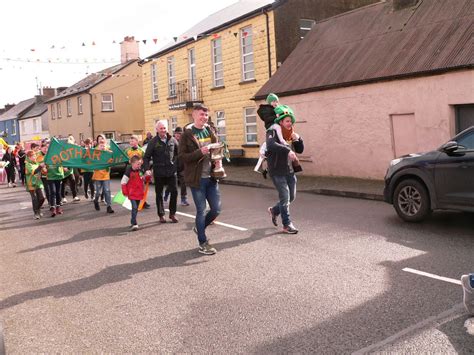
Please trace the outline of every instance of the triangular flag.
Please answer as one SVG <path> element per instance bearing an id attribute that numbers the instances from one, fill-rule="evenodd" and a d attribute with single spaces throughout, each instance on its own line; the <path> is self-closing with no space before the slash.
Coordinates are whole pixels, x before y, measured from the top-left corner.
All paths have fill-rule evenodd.
<path id="1" fill-rule="evenodd" d="M 146 45 L 147 40 L 142 40 L 142 42 Z"/>
<path id="2" fill-rule="evenodd" d="M 83 41 L 82 46 L 85 46 L 85 43 Z"/>
<path id="3" fill-rule="evenodd" d="M 173 37 L 174 41 L 177 42 L 178 37 Z"/>
<path id="4" fill-rule="evenodd" d="M 123 195 L 122 191 L 119 191 L 113 198 L 112 202 L 116 204 L 120 205 L 125 208 L 129 210 L 133 209 L 132 208 L 130 200 L 125 196 Z"/>
<path id="5" fill-rule="evenodd" d="M 112 43 L 115 44 L 116 44 L 116 41 L 114 39 Z"/>
<path id="6" fill-rule="evenodd" d="M 154 38 L 153 41 L 156 45 L 157 43 L 157 38 Z"/>
<path id="7" fill-rule="evenodd" d="M 53 44 L 50 48 L 50 49 L 54 49 L 55 47 Z"/>
<path id="8" fill-rule="evenodd" d="M 92 44 L 94 47 L 96 45 L 95 41 L 93 41 Z"/>
<path id="9" fill-rule="evenodd" d="M 236 32 L 233 33 L 236 38 L 238 34 L 237 32 Z"/>
<path id="10" fill-rule="evenodd" d="M 30 51 L 34 52 L 36 50 L 34 49 L 30 49 Z"/>
<path id="11" fill-rule="evenodd" d="M 212 36 L 214 39 L 219 38 L 219 34 L 213 34 Z"/>

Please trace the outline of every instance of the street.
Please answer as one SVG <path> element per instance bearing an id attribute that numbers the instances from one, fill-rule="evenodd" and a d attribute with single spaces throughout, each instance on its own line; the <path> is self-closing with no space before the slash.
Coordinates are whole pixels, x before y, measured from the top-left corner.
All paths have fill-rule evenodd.
<path id="1" fill-rule="evenodd" d="M 158 224 L 153 192 L 148 198 L 152 208 L 138 214 L 139 232 L 129 232 L 130 212 L 114 204 L 115 214 L 108 215 L 103 204 L 100 212 L 95 211 L 91 202 L 84 200 L 64 205 L 64 215 L 51 218 L 45 208 L 43 220 L 33 221 L 30 198 L 23 188 L 0 187 L 0 322 L 3 328 L 7 353 L 151 353 L 361 353 L 372 352 L 423 353 L 474 353 L 474 320 L 468 317 L 462 305 L 462 288 L 457 282 L 462 274 L 473 272 L 474 238 L 474 221 L 472 213 L 437 212 L 423 224 L 409 224 L 401 221 L 391 206 L 382 202 L 299 193 L 291 207 L 292 220 L 301 231 L 296 235 L 285 235 L 272 225 L 266 210 L 278 198 L 275 190 L 221 185 L 223 208 L 216 224 L 208 228 L 208 235 L 218 251 L 213 257 L 198 254 L 196 236 L 192 231 L 194 206 L 178 207 L 179 224 Z M 119 180 L 113 179 L 112 193 L 119 190 Z"/>

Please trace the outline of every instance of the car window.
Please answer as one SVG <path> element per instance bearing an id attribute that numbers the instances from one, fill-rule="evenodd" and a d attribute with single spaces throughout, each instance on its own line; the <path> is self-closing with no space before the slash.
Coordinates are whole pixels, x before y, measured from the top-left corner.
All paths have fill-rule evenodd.
<path id="1" fill-rule="evenodd" d="M 457 139 L 457 142 L 460 147 L 459 148 L 459 149 L 468 150 L 474 150 L 474 132 L 469 132 L 469 133 Z"/>

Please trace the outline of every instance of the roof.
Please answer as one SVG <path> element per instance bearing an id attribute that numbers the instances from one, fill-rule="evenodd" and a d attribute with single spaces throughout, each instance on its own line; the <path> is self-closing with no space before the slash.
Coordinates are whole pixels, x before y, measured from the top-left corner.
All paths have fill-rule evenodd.
<path id="1" fill-rule="evenodd" d="M 0 116 L 0 121 L 4 121 L 13 119 L 17 119 L 20 115 L 30 108 L 32 107 L 36 100 L 36 98 L 32 98 L 20 102 L 16 105 L 1 115 Z"/>
<path id="2" fill-rule="evenodd" d="M 210 15 L 186 31 L 178 37 L 176 42 L 173 41 L 164 46 L 160 51 L 148 57 L 149 58 L 153 58 L 158 56 L 193 40 L 215 31 L 220 28 L 240 20 L 266 7 L 271 7 L 273 3 L 278 2 L 278 0 L 241 0 L 229 6 Z"/>
<path id="3" fill-rule="evenodd" d="M 47 102 L 52 102 L 66 97 L 75 95 L 79 93 L 87 91 L 100 83 L 108 78 L 110 74 L 114 74 L 118 72 L 137 60 L 135 59 L 105 69 L 96 73 L 91 74 L 86 77 L 78 82 L 69 87 L 54 97 L 48 100 Z"/>
<path id="4" fill-rule="evenodd" d="M 46 99 L 46 97 L 42 96 L 37 96 L 34 105 L 19 117 L 19 119 L 24 119 L 36 117 L 40 116 L 47 111 L 48 107 L 45 103 Z"/>
<path id="5" fill-rule="evenodd" d="M 256 99 L 263 99 L 269 92 L 274 92 L 282 96 L 371 82 L 407 77 L 417 75 L 427 75 L 450 70 L 473 67 L 474 61 L 472 46 L 474 1 L 470 0 L 421 0 L 416 6 L 394 11 L 391 1 L 377 3 L 330 18 L 316 24 L 267 83 L 256 93 Z"/>

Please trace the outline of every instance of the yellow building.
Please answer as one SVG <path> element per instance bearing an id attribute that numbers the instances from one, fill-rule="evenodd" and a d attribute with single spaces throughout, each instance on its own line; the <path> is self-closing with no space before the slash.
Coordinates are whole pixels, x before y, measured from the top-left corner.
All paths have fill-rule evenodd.
<path id="1" fill-rule="evenodd" d="M 375 0 L 332 0 L 338 6 L 333 6 L 326 1 L 312 0 L 247 0 L 238 2 L 204 19 L 159 52 L 142 60 L 145 130 L 154 133 L 154 125 L 157 120 L 168 120 L 170 132 L 177 126 L 183 126 L 190 122 L 192 107 L 198 103 L 202 103 L 210 109 L 211 120 L 217 127 L 220 138 L 228 143 L 232 158 L 254 159 L 258 157 L 257 126 L 262 124 L 256 113 L 257 107 L 253 98 L 255 94 L 266 82 L 309 30 L 315 22 L 325 16 L 331 16 Z"/>

